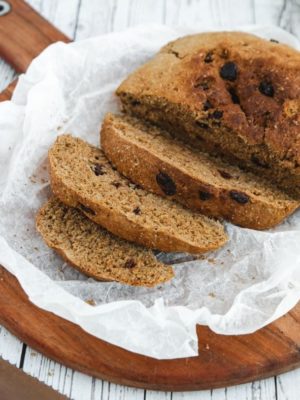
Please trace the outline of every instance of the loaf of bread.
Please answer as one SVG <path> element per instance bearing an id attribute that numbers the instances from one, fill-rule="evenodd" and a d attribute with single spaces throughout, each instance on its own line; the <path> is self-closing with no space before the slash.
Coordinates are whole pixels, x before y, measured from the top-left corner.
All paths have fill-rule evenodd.
<path id="1" fill-rule="evenodd" d="M 135 183 L 152 192 L 178 201 L 191 209 L 196 209 L 207 215 L 225 219 L 235 224 L 252 229 L 267 229 L 279 223 L 298 207 L 300 203 L 264 180 L 211 156 L 197 150 L 190 148 L 164 131 L 131 116 L 107 114 L 102 125 L 101 136 L 101 146 L 107 157 L 119 171 Z"/>
<path id="2" fill-rule="evenodd" d="M 186 208 L 169 200 L 145 191 L 118 173 L 111 165 L 101 150 L 90 145 L 81 139 L 66 135 L 61 135 L 49 151 L 49 160 L 52 191 L 64 204 L 78 208 L 89 218 L 119 237 L 148 247 L 165 251 L 178 252 L 201 253 L 216 249 L 224 244 L 227 239 L 223 226 L 217 221 Z"/>
<path id="3" fill-rule="evenodd" d="M 36 224 L 37 228 L 47 245 L 57 251 L 64 259 L 70 263 L 81 272 L 98 280 L 109 281 L 115 281 L 130 285 L 149 286 L 153 286 L 170 280 L 173 276 L 173 269 L 158 262 L 151 251 L 118 238 L 114 236 L 98 225 L 91 221 L 76 209 L 66 206 L 53 197 L 40 210 L 37 216 Z"/>
<path id="4" fill-rule="evenodd" d="M 167 45 L 151 60 L 128 77 L 118 88 L 117 93 L 122 101 L 124 110 L 155 123 L 197 147 L 208 152 L 221 155 L 231 162 L 267 178 L 294 196 L 300 197 L 300 52 L 274 41 L 268 41 L 249 34 L 237 32 L 218 32 L 198 34 L 181 38 Z"/>

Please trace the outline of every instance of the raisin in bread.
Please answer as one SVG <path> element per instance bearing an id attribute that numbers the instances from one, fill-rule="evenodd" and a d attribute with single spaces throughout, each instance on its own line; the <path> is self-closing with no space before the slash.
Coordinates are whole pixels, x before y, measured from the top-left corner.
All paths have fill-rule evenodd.
<path id="1" fill-rule="evenodd" d="M 49 157 L 51 184 L 53 192 L 61 201 L 67 205 L 79 208 L 85 215 L 114 234 L 130 241 L 164 251 L 200 253 L 215 249 L 223 245 L 228 240 L 223 227 L 219 222 L 195 212 L 191 211 L 176 203 L 145 191 L 132 183 L 113 168 L 101 150 L 90 145 L 81 139 L 66 135 L 61 135 L 49 151 Z"/>
<path id="2" fill-rule="evenodd" d="M 124 110 L 171 130 L 175 134 L 196 146 L 213 154 L 220 154 L 228 160 L 268 178 L 299 199 L 300 193 L 300 53 L 290 47 L 241 32 L 219 32 L 198 34 L 181 38 L 167 45 L 152 59 L 129 76 L 118 88 L 117 93 L 122 101 Z"/>
<path id="3" fill-rule="evenodd" d="M 256 229 L 267 229 L 279 223 L 299 206 L 298 202 L 264 180 L 230 165 L 195 149 L 190 148 L 172 137 L 167 132 L 143 122 L 130 116 L 107 114 L 102 125 L 101 136 L 101 145 L 107 157 L 120 172 L 130 179 L 144 188 L 160 195 L 175 199 L 189 208 L 200 210 L 204 214 L 224 219 L 241 226 Z"/>
<path id="4" fill-rule="evenodd" d="M 169 266 L 165 266 L 158 262 L 151 251 L 135 245 L 114 236 L 87 218 L 77 209 L 66 206 L 53 197 L 39 211 L 36 222 L 37 228 L 47 245 L 57 251 L 64 259 L 70 263 L 81 272 L 98 280 L 122 282 L 129 285 L 152 286 L 168 281 L 173 277 L 173 269 Z"/>

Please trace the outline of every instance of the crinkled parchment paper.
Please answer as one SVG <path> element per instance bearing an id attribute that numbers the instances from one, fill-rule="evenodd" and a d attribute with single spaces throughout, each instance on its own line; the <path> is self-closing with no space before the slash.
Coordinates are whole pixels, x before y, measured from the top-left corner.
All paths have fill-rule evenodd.
<path id="1" fill-rule="evenodd" d="M 114 283 L 97 282 L 82 275 L 67 265 L 45 245 L 35 230 L 35 213 L 50 194 L 46 164 L 47 150 L 58 134 L 70 132 L 95 144 L 99 143 L 99 128 L 105 112 L 118 110 L 119 105 L 112 92 L 126 75 L 151 57 L 165 43 L 177 37 L 198 30 L 148 26 L 94 38 L 67 45 L 58 43 L 47 48 L 30 66 L 27 73 L 21 77 L 11 102 L 0 103 L 0 263 L 16 276 L 33 303 L 79 325 L 88 332 L 102 339 L 138 353 L 159 358 L 174 358 L 197 355 L 196 323 L 205 324 L 216 332 L 223 334 L 240 334 L 253 332 L 289 311 L 300 299 L 300 212 L 295 214 L 281 226 L 269 232 L 258 232 L 226 225 L 230 240 L 227 246 L 217 252 L 209 254 L 202 260 L 192 261 L 185 255 L 158 254 L 159 258 L 175 263 L 176 278 L 164 285 L 152 289 L 131 287 Z M 275 28 L 248 27 L 246 30 L 299 47 L 297 40 L 285 32 Z"/>

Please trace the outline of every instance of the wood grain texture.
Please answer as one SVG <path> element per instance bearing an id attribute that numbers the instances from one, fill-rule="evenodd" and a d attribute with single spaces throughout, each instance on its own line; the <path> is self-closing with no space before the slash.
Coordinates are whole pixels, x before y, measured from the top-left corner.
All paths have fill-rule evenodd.
<path id="1" fill-rule="evenodd" d="M 116 31 L 143 22 L 146 18 L 148 22 L 159 23 L 165 18 L 166 23 L 170 25 L 192 25 L 202 27 L 212 22 L 219 25 L 229 20 L 236 25 L 256 22 L 262 24 L 270 24 L 279 25 L 299 35 L 299 22 L 300 14 L 290 0 L 253 0 L 252 5 L 250 1 L 231 0 L 229 9 L 222 7 L 222 17 L 218 11 L 218 7 L 222 6 L 222 0 L 159 0 L 161 11 L 157 10 L 158 1 L 154 0 L 110 0 L 104 1 L 80 0 L 28 0 L 29 3 L 72 39 L 77 31 L 77 39 L 111 31 Z M 81 384 L 80 374 L 62 366 L 28 348 L 23 354 L 24 360 L 23 368 L 28 372 L 56 388 L 73 399 L 80 400 L 84 399 L 127 400 L 135 398 L 135 390 L 128 388 L 124 390 L 118 385 L 111 384 L 98 379 L 84 380 L 83 389 L 77 393 L 75 389 Z M 166 399 L 199 400 L 209 399 L 220 400 L 242 400 L 246 399 L 265 400 L 278 399 L 293 400 L 299 398 L 300 388 L 300 369 L 277 377 L 229 388 L 189 393 L 166 393 Z M 10 340 L 19 342 L 20 346 L 8 345 L 0 333 L 0 353 L 13 362 L 21 361 L 22 344 L 5 330 L 5 335 Z M 0 91 L 15 76 L 13 71 L 5 62 L 0 60 Z M 164 399 L 161 392 L 144 391 L 138 390 L 147 400 L 149 395 L 156 399 Z M 99 10 L 103 11 L 107 19 L 99 19 Z M 148 9 L 146 17 L 144 11 Z"/>
<path id="2" fill-rule="evenodd" d="M 174 391 L 204 389 L 227 386 L 249 381 L 279 373 L 295 368 L 300 365 L 300 310 L 299 306 L 281 319 L 251 335 L 233 336 L 224 336 L 213 333 L 208 327 L 198 326 L 199 350 L 199 357 L 171 360 L 158 360 L 133 353 L 109 344 L 90 335 L 74 324 L 36 307 L 31 303 L 15 278 L 3 268 L 0 268 L 0 302 L 1 306 L 0 323 L 26 343 L 52 359 L 62 363 L 78 371 L 119 384 L 157 390 L 170 390 Z"/>
<path id="3" fill-rule="evenodd" d="M 51 43 L 58 41 L 68 42 L 69 38 L 55 28 L 39 15 L 22 0 L 10 0 L 11 10 L 9 13 L 1 17 L 0 30 L 0 54 L 5 60 L 19 72 L 24 72 L 32 60 L 34 58 Z"/>

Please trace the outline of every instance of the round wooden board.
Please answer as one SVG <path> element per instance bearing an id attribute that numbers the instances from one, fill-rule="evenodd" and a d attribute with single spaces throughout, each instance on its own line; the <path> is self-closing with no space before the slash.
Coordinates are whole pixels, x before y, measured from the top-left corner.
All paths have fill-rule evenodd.
<path id="1" fill-rule="evenodd" d="M 76 370 L 80 371 L 98 378 L 125 385 L 148 389 L 178 391 L 206 389 L 234 385 L 267 377 L 293 369 L 300 365 L 300 305 L 294 308 L 290 313 L 268 326 L 251 335 L 231 336 L 216 335 L 208 327 L 198 326 L 199 348 L 199 357 L 170 360 L 158 360 L 133 353 L 98 339 L 85 332 L 78 326 L 39 308 L 32 304 L 14 276 L 0 266 L 0 323 L 27 344 L 50 358 Z"/>

